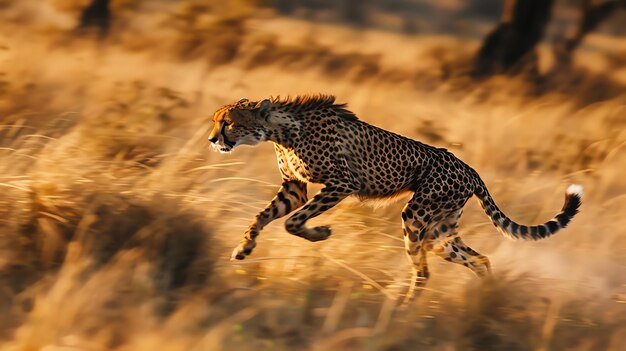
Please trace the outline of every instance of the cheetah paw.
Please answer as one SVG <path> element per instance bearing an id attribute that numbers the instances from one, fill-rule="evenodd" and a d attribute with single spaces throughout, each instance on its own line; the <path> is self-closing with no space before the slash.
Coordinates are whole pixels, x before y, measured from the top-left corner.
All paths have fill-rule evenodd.
<path id="1" fill-rule="evenodd" d="M 235 259 L 239 260 L 243 260 L 246 256 L 251 254 L 252 250 L 256 247 L 256 242 L 252 240 L 248 240 L 244 239 L 239 244 L 233 251 L 231 257 L 231 261 L 235 260 Z"/>
<path id="2" fill-rule="evenodd" d="M 312 242 L 315 242 L 325 240 L 332 234 L 330 227 L 326 226 L 318 226 L 320 227 L 315 227 L 308 230 L 304 238 Z"/>

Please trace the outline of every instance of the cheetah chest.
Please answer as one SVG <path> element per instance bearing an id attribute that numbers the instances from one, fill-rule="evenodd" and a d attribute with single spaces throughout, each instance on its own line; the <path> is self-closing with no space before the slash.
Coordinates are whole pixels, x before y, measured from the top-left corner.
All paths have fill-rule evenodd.
<path id="1" fill-rule="evenodd" d="M 304 182 L 321 183 L 325 183 L 329 178 L 333 167 L 328 152 L 298 152 L 295 150 L 285 150 L 284 159 L 285 164 L 282 168 L 286 168 L 287 172 L 297 179 Z"/>

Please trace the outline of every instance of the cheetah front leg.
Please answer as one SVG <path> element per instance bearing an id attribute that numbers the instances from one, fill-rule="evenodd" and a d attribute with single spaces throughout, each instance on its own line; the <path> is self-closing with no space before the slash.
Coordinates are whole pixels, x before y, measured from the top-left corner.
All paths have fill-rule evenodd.
<path id="1" fill-rule="evenodd" d="M 287 231 L 292 234 L 306 239 L 313 242 L 327 239 L 331 234 L 331 229 L 327 226 L 322 226 L 310 228 L 304 226 L 308 220 L 317 216 L 338 204 L 342 200 L 353 193 L 346 185 L 328 185 L 322 189 L 298 211 L 288 218 L 285 224 Z"/>
<path id="2" fill-rule="evenodd" d="M 291 180 L 283 183 L 277 194 L 267 207 L 256 216 L 253 222 L 248 228 L 239 244 L 233 251 L 231 259 L 237 259 L 241 260 L 251 253 L 256 245 L 256 238 L 264 227 L 274 220 L 284 216 L 303 205 L 307 200 L 307 184 L 296 180 Z"/>

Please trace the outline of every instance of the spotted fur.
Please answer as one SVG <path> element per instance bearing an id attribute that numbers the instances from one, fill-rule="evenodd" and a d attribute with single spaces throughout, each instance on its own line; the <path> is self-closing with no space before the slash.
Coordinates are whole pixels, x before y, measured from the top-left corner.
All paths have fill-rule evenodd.
<path id="1" fill-rule="evenodd" d="M 336 104 L 334 96 L 318 95 L 284 99 L 274 98 L 257 102 L 246 99 L 219 109 L 213 116 L 215 124 L 209 138 L 214 147 L 222 152 L 229 152 L 240 144 L 254 145 L 263 141 L 273 141 L 283 182 L 276 196 L 265 209 L 257 215 L 232 255 L 233 259 L 243 259 L 252 252 L 256 244 L 256 239 L 263 227 L 272 221 L 295 211 L 284 223 L 289 233 L 311 241 L 326 240 L 332 233 L 328 226 L 306 227 L 307 221 L 330 209 L 346 197 L 353 196 L 363 199 L 389 198 L 405 192 L 412 192 L 413 196 L 402 211 L 402 225 L 406 250 L 414 265 L 415 279 L 406 300 L 413 295 L 413 289 L 424 285 L 429 276 L 426 253 L 432 252 L 451 262 L 457 263 L 469 268 L 480 277 L 490 273 L 489 260 L 466 245 L 458 235 L 457 226 L 465 203 L 475 194 L 497 228 L 507 236 L 516 239 L 540 239 L 550 236 L 566 226 L 578 211 L 583 189 L 575 184 L 568 189 L 562 211 L 550 221 L 536 226 L 521 225 L 508 218 L 497 206 L 477 172 L 445 149 L 433 147 L 369 124 L 360 120 L 342 104 Z M 309 200 L 307 192 L 307 183 L 325 184 L 324 188 Z"/>

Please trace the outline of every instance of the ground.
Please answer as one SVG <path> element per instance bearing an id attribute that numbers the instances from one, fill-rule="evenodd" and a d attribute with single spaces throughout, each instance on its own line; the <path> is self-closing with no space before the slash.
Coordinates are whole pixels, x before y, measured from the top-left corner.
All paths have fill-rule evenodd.
<path id="1" fill-rule="evenodd" d="M 626 39 L 606 29 L 590 36 L 569 69 L 552 61 L 549 47 L 540 47 L 542 77 L 496 77 L 475 81 L 462 72 L 486 28 L 485 23 L 461 25 L 470 36 L 440 30 L 407 35 L 384 27 L 355 28 L 331 21 L 312 21 L 245 4 L 196 12 L 188 2 L 155 2 L 135 8 L 127 1 L 115 1 L 120 13 L 107 40 L 73 31 L 79 1 L 59 0 L 40 2 L 25 0 L 16 4 L 0 1 L 0 252 L 0 343 L 5 350 L 140 349 L 185 350 L 616 350 L 626 341 L 626 283 L 623 272 L 626 261 L 626 181 L 621 175 L 626 166 L 626 64 Z M 332 225 L 335 234 L 325 242 L 311 243 L 287 234 L 280 219 L 266 228 L 253 255 L 241 262 L 229 262 L 230 253 L 254 215 L 270 200 L 281 182 L 271 145 L 238 149 L 226 156 L 212 152 L 207 141 L 211 115 L 217 107 L 237 99 L 320 92 L 333 94 L 367 122 L 452 151 L 479 172 L 502 210 L 519 223 L 542 223 L 559 210 L 567 184 L 578 183 L 585 187 L 584 206 L 568 228 L 551 238 L 535 242 L 513 242 L 499 235 L 474 199 L 467 206 L 460 226 L 465 242 L 491 259 L 494 277 L 480 281 L 466 269 L 429 256 L 432 277 L 421 297 L 404 311 L 396 307 L 411 278 L 403 247 L 400 211 L 406 198 L 386 207 L 366 206 L 349 200 L 313 222 Z"/>

